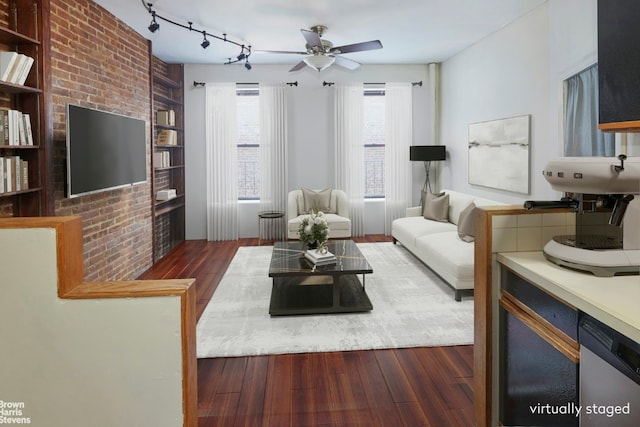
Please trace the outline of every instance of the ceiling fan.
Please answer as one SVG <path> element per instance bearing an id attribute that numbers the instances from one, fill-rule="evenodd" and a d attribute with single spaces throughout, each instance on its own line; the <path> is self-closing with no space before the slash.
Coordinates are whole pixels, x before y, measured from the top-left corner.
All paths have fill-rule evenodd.
<path id="1" fill-rule="evenodd" d="M 320 72 L 333 64 L 352 70 L 358 68 L 361 64 L 358 62 L 339 55 L 341 54 L 380 49 L 383 47 L 379 40 L 375 40 L 336 47 L 329 41 L 322 38 L 323 33 L 327 31 L 327 27 L 323 25 L 315 25 L 308 30 L 304 29 L 300 30 L 306 41 L 306 51 L 281 51 L 263 50 L 255 52 L 282 54 L 289 54 L 304 55 L 305 57 L 289 71 L 297 71 L 307 66 L 315 69 Z"/>

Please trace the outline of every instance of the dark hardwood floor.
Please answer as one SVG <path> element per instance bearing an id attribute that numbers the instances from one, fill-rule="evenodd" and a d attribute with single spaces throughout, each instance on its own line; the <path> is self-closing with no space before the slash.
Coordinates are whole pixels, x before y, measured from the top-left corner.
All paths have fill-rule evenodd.
<path id="1" fill-rule="evenodd" d="M 198 359 L 198 418 L 200 427 L 221 426 L 472 426 L 472 405 L 473 347 L 462 346 L 260 356 L 254 357 Z M 196 278 L 197 312 L 200 317 L 238 247 L 257 244 L 257 238 L 222 242 L 186 241 L 142 275 L 139 279 Z M 384 235 L 353 239 L 359 242 L 390 241 Z"/>

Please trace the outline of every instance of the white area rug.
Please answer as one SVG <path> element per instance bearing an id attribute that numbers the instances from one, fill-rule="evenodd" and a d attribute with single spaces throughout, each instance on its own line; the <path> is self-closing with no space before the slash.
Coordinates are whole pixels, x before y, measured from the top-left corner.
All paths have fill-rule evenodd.
<path id="1" fill-rule="evenodd" d="M 273 247 L 240 247 L 197 325 L 197 358 L 225 357 L 292 353 L 362 350 L 370 349 L 471 344 L 473 340 L 473 298 L 468 297 L 459 302 L 455 302 L 452 290 L 401 246 L 390 243 L 365 243 L 357 245 L 373 267 L 374 273 L 366 276 L 366 290 L 373 305 L 373 311 L 364 313 L 272 317 L 268 314 L 272 280 L 267 275 Z"/>

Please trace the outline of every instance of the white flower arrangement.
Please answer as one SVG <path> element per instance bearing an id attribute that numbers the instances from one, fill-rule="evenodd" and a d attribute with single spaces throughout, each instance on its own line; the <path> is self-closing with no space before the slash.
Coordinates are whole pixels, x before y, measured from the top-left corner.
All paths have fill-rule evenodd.
<path id="1" fill-rule="evenodd" d="M 308 245 L 315 242 L 319 247 L 328 239 L 329 229 L 325 215 L 322 211 L 314 212 L 312 211 L 308 216 L 303 219 L 298 229 L 299 240 Z"/>

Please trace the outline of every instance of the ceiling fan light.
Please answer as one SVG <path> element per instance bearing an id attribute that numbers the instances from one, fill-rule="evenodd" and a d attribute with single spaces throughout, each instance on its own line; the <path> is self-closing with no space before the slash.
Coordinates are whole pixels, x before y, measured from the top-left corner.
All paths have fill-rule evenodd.
<path id="1" fill-rule="evenodd" d="M 311 55 L 304 58 L 303 61 L 309 66 L 319 71 L 321 71 L 327 68 L 333 64 L 335 60 L 335 58 L 331 56 L 323 55 Z"/>

